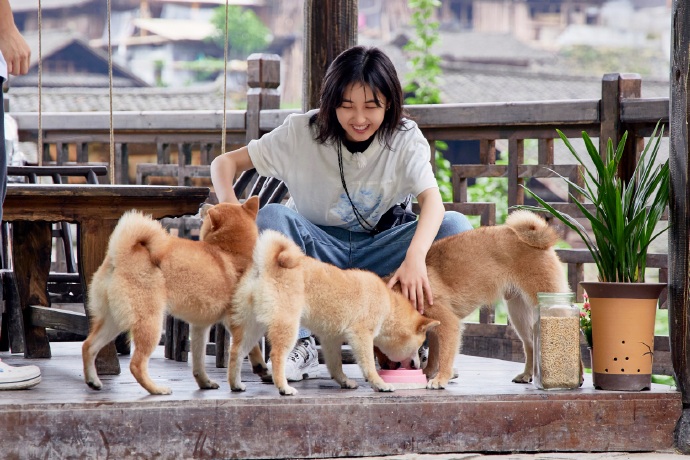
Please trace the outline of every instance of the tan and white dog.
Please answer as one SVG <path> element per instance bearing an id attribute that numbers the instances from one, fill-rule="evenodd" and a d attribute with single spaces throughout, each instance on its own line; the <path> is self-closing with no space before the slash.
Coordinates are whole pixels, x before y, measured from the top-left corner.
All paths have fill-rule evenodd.
<path id="1" fill-rule="evenodd" d="M 521 210 L 509 215 L 505 225 L 481 227 L 439 240 L 433 243 L 427 255 L 426 264 L 434 301 L 433 305 L 424 305 L 424 315 L 429 318 L 439 320 L 441 324 L 429 333 L 429 360 L 424 370 L 429 379 L 427 388 L 434 389 L 444 388 L 453 376 L 453 362 L 459 352 L 462 336 L 463 319 L 483 305 L 490 305 L 502 298 L 506 299 L 510 321 L 522 341 L 526 360 L 524 370 L 512 380 L 518 383 L 528 383 L 532 380 L 533 364 L 533 315 L 537 305 L 537 292 L 570 292 L 562 264 L 552 247 L 560 238 L 543 218 L 529 211 Z M 387 358 L 377 353 L 377 358 L 382 367 L 393 367 Z"/>
<path id="2" fill-rule="evenodd" d="M 193 241 L 168 234 L 159 222 L 137 211 L 130 211 L 122 216 L 111 236 L 105 260 L 94 275 L 89 290 L 89 304 L 92 315 L 91 331 L 82 348 L 85 381 L 92 388 L 101 389 L 102 385 L 94 364 L 97 353 L 121 332 L 130 330 L 134 348 L 130 364 L 130 370 L 138 382 L 152 394 L 171 394 L 171 389 L 154 383 L 148 373 L 148 360 L 160 340 L 165 312 L 190 323 L 190 333 L 193 373 L 200 389 L 216 389 L 219 385 L 209 378 L 204 367 L 205 348 L 209 327 L 222 320 L 226 325 L 232 311 L 232 297 L 240 278 L 251 264 L 254 246 L 258 236 L 256 221 L 259 203 L 257 197 L 248 199 L 244 204 L 217 204 L 206 211 L 200 233 L 201 241 Z M 256 342 L 249 356 L 256 374 L 267 373 L 267 368 Z"/>
<path id="3" fill-rule="evenodd" d="M 350 345 L 356 360 L 369 384 L 377 391 L 393 391 L 393 385 L 384 382 L 376 371 L 373 349 L 375 345 L 392 360 L 419 359 L 417 352 L 428 332 L 440 323 L 420 315 L 406 297 L 387 288 L 382 279 L 372 272 L 354 269 L 343 270 L 305 255 L 297 245 L 282 234 L 268 230 L 259 236 L 254 255 L 254 264 L 241 281 L 236 291 L 230 329 L 233 338 L 228 367 L 228 381 L 233 392 L 246 390 L 240 375 L 241 364 L 249 349 L 265 333 L 271 347 L 273 381 L 282 395 L 293 395 L 298 392 L 289 385 L 285 376 L 285 365 L 287 357 L 297 339 L 300 323 L 316 334 L 319 338 L 330 375 L 343 388 L 357 388 L 357 383 L 346 376 L 342 368 L 341 346 L 345 341 Z"/>

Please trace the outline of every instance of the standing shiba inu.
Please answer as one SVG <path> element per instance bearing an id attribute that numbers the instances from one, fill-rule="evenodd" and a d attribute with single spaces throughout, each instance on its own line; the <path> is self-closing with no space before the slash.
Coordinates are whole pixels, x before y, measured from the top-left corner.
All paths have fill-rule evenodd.
<path id="1" fill-rule="evenodd" d="M 152 394 L 170 394 L 172 389 L 155 384 L 148 375 L 148 360 L 160 340 L 163 320 L 166 312 L 190 324 L 190 334 L 193 374 L 201 389 L 216 389 L 219 385 L 209 378 L 204 368 L 205 349 L 209 328 L 221 320 L 226 324 L 232 309 L 232 296 L 241 276 L 251 264 L 253 251 L 258 235 L 256 220 L 259 199 L 253 196 L 242 205 L 223 203 L 210 208 L 206 213 L 200 232 L 201 241 L 194 241 L 169 235 L 159 222 L 136 211 L 130 211 L 122 216 L 111 236 L 105 259 L 95 274 L 89 288 L 89 308 L 92 315 L 91 331 L 82 348 L 85 381 L 91 388 L 100 389 L 102 384 L 96 373 L 95 358 L 100 349 L 122 332 L 129 330 L 135 347 L 129 368 L 137 381 Z M 267 373 L 267 368 L 256 342 L 249 357 L 257 374 Z"/>
<path id="2" fill-rule="evenodd" d="M 453 363 L 461 344 L 463 319 L 481 306 L 491 304 L 502 297 L 506 299 L 510 321 L 522 341 L 526 359 L 524 370 L 512 380 L 517 383 L 528 383 L 532 380 L 533 364 L 533 316 L 537 303 L 537 292 L 570 292 L 561 262 L 553 249 L 559 237 L 543 218 L 531 212 L 522 210 L 510 213 L 505 225 L 481 227 L 438 240 L 432 244 L 426 258 L 427 270 L 432 291 L 434 304 L 424 306 L 424 316 L 441 321 L 441 325 L 429 333 L 429 359 L 424 371 L 430 379 L 426 388 L 435 389 L 444 388 L 453 376 Z M 377 353 L 377 357 L 382 367 L 392 367 L 387 358 Z"/>
<path id="3" fill-rule="evenodd" d="M 355 358 L 368 382 L 378 391 L 393 391 L 393 385 L 383 381 L 376 371 L 373 351 L 374 345 L 393 360 L 418 359 L 417 350 L 425 339 L 426 333 L 440 322 L 421 316 L 405 297 L 387 288 L 382 279 L 372 272 L 354 269 L 344 270 L 305 255 L 295 243 L 278 232 L 267 230 L 259 238 L 254 255 L 254 264 L 242 280 L 236 291 L 230 329 L 233 337 L 228 368 L 228 380 L 233 391 L 243 391 L 246 387 L 241 381 L 240 371 L 242 360 L 251 346 L 265 333 L 271 345 L 271 355 L 273 380 L 281 395 L 295 395 L 297 391 L 288 385 L 284 369 L 287 357 L 297 338 L 300 322 L 319 337 L 327 366 L 332 378 L 344 388 L 357 388 L 357 383 L 346 376 L 342 369 L 341 345 L 346 341 L 351 347 Z"/>

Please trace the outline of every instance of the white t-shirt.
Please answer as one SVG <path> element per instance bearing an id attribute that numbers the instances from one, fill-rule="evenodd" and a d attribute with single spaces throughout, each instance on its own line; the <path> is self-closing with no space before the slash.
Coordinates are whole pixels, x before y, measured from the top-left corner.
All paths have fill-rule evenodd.
<path id="1" fill-rule="evenodd" d="M 314 140 L 314 132 L 308 121 L 318 110 L 313 110 L 305 114 L 291 114 L 281 126 L 248 144 L 249 155 L 259 174 L 283 180 L 292 196 L 287 204 L 316 225 L 341 227 L 351 231 L 366 231 L 358 222 L 343 187 L 339 171 L 337 149 L 332 144 L 321 144 Z M 351 198 L 357 209 L 370 225 L 374 226 L 388 209 L 404 200 L 410 194 L 416 196 L 427 189 L 438 186 L 431 167 L 429 145 L 414 121 L 405 120 L 406 129 L 395 132 L 389 150 L 376 138 L 362 154 L 366 163 L 362 168 L 343 144 L 342 149 L 344 178 Z"/>

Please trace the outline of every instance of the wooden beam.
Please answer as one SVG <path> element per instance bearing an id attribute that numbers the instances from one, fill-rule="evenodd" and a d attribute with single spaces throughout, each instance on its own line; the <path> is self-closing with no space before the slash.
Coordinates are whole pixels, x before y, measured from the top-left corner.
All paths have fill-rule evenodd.
<path id="1" fill-rule="evenodd" d="M 321 83 L 328 67 L 339 53 L 357 44 L 358 1 L 354 0 L 304 0 L 304 69 L 302 107 L 304 111 L 318 107 Z"/>
<path id="2" fill-rule="evenodd" d="M 690 12 L 688 0 L 677 0 L 673 2 L 672 23 L 672 49 L 670 111 L 670 187 L 669 274 L 668 304 L 669 308 L 669 325 L 672 361 L 678 388 L 681 392 L 684 409 L 676 428 L 675 439 L 676 447 L 685 454 L 690 453 L 690 375 L 688 371 L 690 340 L 690 310 L 688 306 L 688 294 L 690 287 L 688 276 L 688 268 L 690 261 L 690 254 L 688 244 L 688 230 L 690 215 L 687 206 L 690 190 L 688 186 L 688 175 L 690 171 L 688 163 L 688 116 L 690 105 L 688 94 L 690 31 Z"/>
<path id="3" fill-rule="evenodd" d="M 50 308 L 39 305 L 31 305 L 29 308 L 32 324 L 35 326 L 51 328 L 74 333 L 85 336 L 89 335 L 89 323 L 85 313 L 81 313 L 67 310 L 62 310 L 54 308 Z"/>

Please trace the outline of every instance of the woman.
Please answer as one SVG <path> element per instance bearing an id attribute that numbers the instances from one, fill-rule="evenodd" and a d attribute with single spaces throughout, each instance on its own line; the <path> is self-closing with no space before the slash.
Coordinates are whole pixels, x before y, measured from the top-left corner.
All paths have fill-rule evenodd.
<path id="1" fill-rule="evenodd" d="M 211 164 L 211 178 L 219 201 L 237 202 L 232 186 L 236 173 L 255 167 L 260 175 L 277 177 L 287 185 L 291 197 L 287 205 L 269 204 L 260 210 L 257 221 L 260 228 L 280 231 L 295 241 L 308 255 L 343 268 L 369 269 L 382 276 L 392 274 L 389 287 L 399 283 L 403 294 L 423 313 L 424 300 L 434 303 L 426 271 L 425 258 L 433 240 L 472 228 L 465 216 L 455 212 L 445 212 L 440 193 L 430 163 L 430 147 L 415 122 L 404 117 L 402 89 L 395 69 L 389 58 L 380 49 L 357 46 L 342 52 L 330 65 L 322 85 L 319 109 L 289 116 L 281 126 L 237 150 L 220 155 Z M 290 355 L 286 373 L 290 382 L 316 376 L 318 363 L 316 348 L 308 330 L 300 330 L 298 344 Z M 410 196 L 416 197 L 420 208 L 419 220 L 378 232 L 376 225 L 383 214 L 393 206 L 406 200 Z"/>

